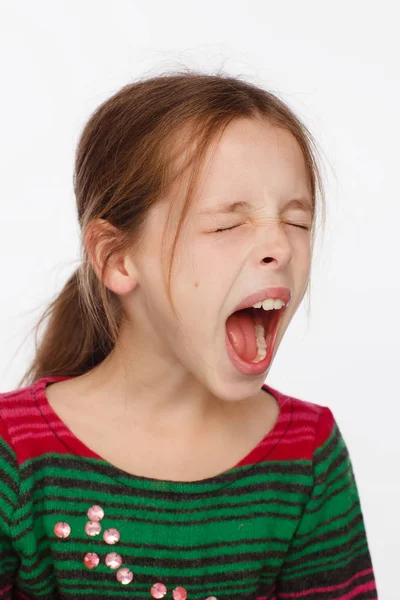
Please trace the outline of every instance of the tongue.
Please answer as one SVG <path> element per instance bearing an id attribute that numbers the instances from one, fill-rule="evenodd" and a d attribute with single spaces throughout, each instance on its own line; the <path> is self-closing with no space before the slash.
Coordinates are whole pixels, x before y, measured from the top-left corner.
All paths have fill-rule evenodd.
<path id="1" fill-rule="evenodd" d="M 228 337 L 234 349 L 240 358 L 249 362 L 255 359 L 257 355 L 257 347 L 255 335 L 255 321 L 249 313 L 244 310 L 235 313 L 228 318 L 226 324 L 226 329 Z"/>

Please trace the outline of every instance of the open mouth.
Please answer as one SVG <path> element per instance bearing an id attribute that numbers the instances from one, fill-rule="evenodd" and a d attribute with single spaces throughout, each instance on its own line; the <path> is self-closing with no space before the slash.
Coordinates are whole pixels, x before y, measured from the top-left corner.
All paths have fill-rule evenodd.
<path id="1" fill-rule="evenodd" d="M 271 359 L 273 353 L 274 345 L 280 322 L 283 316 L 286 306 L 279 308 L 274 308 L 270 310 L 266 310 L 262 307 L 258 308 L 251 307 L 236 311 L 227 318 L 226 325 L 226 333 L 232 348 L 240 360 L 252 365 L 260 363 L 264 365 L 267 358 Z"/>

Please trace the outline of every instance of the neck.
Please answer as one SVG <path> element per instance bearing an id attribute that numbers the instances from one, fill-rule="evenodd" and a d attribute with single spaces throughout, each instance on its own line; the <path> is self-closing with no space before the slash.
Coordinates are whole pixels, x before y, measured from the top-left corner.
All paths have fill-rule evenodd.
<path id="1" fill-rule="evenodd" d="M 179 364 L 153 357 L 148 359 L 145 352 L 127 352 L 126 347 L 116 346 L 106 359 L 91 371 L 77 379 L 77 384 L 80 388 L 80 396 L 87 399 L 88 403 L 102 407 L 104 411 L 111 410 L 125 419 L 132 420 L 140 427 L 150 431 L 155 434 L 162 428 L 176 434 L 185 432 L 189 435 L 193 435 L 204 430 L 209 424 L 226 419 L 227 415 L 238 412 L 240 402 L 224 402 L 215 396 Z"/>

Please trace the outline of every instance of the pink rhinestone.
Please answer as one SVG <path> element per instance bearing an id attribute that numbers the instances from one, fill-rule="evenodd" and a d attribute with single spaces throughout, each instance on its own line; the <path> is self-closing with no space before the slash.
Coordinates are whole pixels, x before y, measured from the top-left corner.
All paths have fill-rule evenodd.
<path id="1" fill-rule="evenodd" d="M 106 543 L 112 545 L 119 541 L 120 537 L 120 534 L 117 529 L 111 528 L 105 531 L 103 535 L 103 538 Z"/>
<path id="2" fill-rule="evenodd" d="M 84 563 L 86 567 L 90 569 L 93 568 L 97 567 L 100 561 L 99 556 L 95 553 L 87 553 L 84 558 Z"/>
<path id="3" fill-rule="evenodd" d="M 115 569 L 121 566 L 122 562 L 122 557 L 115 552 L 114 552 L 107 554 L 107 555 L 105 559 L 105 564 L 112 569 Z"/>
<path id="4" fill-rule="evenodd" d="M 133 573 L 127 568 L 120 568 L 116 574 L 116 577 L 119 582 L 125 585 L 130 583 L 132 581 L 133 577 Z"/>
<path id="5" fill-rule="evenodd" d="M 71 531 L 70 527 L 67 523 L 63 522 L 58 522 L 54 527 L 54 532 L 57 537 L 61 538 L 65 538 L 69 536 Z"/>
<path id="6" fill-rule="evenodd" d="M 87 515 L 91 521 L 95 521 L 96 522 L 102 520 L 104 516 L 104 512 L 102 508 L 97 505 L 93 505 L 95 506 L 90 507 L 87 512 Z"/>
<path id="7" fill-rule="evenodd" d="M 94 536 L 98 535 L 101 531 L 101 527 L 100 523 L 96 522 L 88 521 L 85 526 L 85 530 L 86 534 L 90 536 Z"/>
<path id="8" fill-rule="evenodd" d="M 178 587 L 173 590 L 172 595 L 174 599 L 175 600 L 186 600 L 187 596 L 187 592 L 185 588 L 181 587 Z"/>
<path id="9" fill-rule="evenodd" d="M 159 582 L 158 582 L 154 584 L 150 590 L 150 593 L 152 597 L 156 599 L 160 599 L 164 597 L 167 591 L 167 589 L 165 585 Z"/>

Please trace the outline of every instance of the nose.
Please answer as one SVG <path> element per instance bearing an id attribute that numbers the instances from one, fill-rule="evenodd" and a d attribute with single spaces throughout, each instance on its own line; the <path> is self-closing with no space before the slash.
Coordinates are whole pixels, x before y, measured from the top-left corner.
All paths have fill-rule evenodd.
<path id="1" fill-rule="evenodd" d="M 270 268 L 282 269 L 292 260 L 292 246 L 288 238 L 281 223 L 277 222 L 261 228 L 259 232 L 259 247 L 258 251 L 262 262 L 271 265 Z"/>

